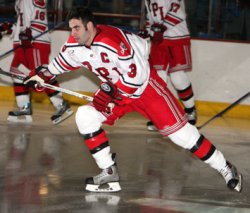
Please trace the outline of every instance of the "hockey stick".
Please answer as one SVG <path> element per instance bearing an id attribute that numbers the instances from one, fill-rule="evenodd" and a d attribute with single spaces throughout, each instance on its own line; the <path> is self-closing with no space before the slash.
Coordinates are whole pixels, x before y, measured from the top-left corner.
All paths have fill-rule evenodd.
<path id="1" fill-rule="evenodd" d="M 39 82 L 38 83 L 39 85 L 46 88 L 54 90 L 60 92 L 70 95 L 83 99 L 87 100 L 87 101 L 91 102 L 93 101 L 93 97 L 79 93 L 78 93 L 74 91 L 70 90 L 60 87 L 54 86 L 50 84 Z M 116 105 L 112 102 L 108 104 L 108 106 L 110 109 L 111 111 L 114 107 Z"/>
<path id="2" fill-rule="evenodd" d="M 236 106 L 239 103 L 245 99 L 250 95 L 250 91 L 244 95 L 237 100 L 227 107 L 222 111 L 217 114 L 201 125 L 202 126 L 196 127 L 199 129 L 203 128 L 205 126 L 215 119 L 221 116 L 232 108 Z"/>
<path id="3" fill-rule="evenodd" d="M 43 35 L 47 33 L 55 30 L 65 25 L 66 23 L 67 22 L 62 22 L 58 24 L 54 27 L 45 31 L 38 35 L 33 38 L 33 40 L 35 40 Z M 23 46 L 21 44 L 4 53 L 0 55 L 0 59 L 4 57 L 17 49 Z"/>
<path id="4" fill-rule="evenodd" d="M 74 91 L 70 90 L 60 87 L 54 86 L 50 84 L 44 83 L 39 83 L 41 86 L 46 88 L 61 92 L 67 94 L 80 98 L 84 99 L 90 102 L 94 101 L 93 100 L 93 97 L 89 96 L 79 93 L 78 93 Z"/>
<path id="5" fill-rule="evenodd" d="M 23 81 L 24 80 L 26 76 L 23 74 L 24 75 L 15 73 L 12 72 L 9 72 L 5 71 L 0 68 L 0 74 L 10 77 L 18 79 Z"/>
<path id="6" fill-rule="evenodd" d="M 50 89 L 64 93 L 80 98 L 84 99 L 91 102 L 92 100 L 93 102 L 93 97 L 89 96 L 73 91 L 63 88 L 51 85 L 52 84 L 43 83 L 39 83 L 42 87 Z M 6 76 L 18 79 L 23 81 L 24 80 L 26 76 L 24 75 L 19 74 L 11 72 L 9 72 L 5 71 L 0 68 L 0 74 L 2 74 Z"/>

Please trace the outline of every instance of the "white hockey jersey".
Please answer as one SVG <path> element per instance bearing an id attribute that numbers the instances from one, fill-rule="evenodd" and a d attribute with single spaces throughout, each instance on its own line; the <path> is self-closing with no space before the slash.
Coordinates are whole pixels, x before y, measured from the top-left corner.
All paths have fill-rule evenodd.
<path id="1" fill-rule="evenodd" d="M 48 27 L 47 12 L 45 0 L 16 0 L 15 3 L 15 8 L 17 15 L 17 21 L 16 26 L 13 33 L 14 37 L 14 43 L 18 43 L 20 42 L 19 37 L 20 32 L 24 31 L 27 28 L 31 28 L 32 32 L 32 37 L 34 38 L 44 32 L 48 30 Z M 46 33 L 41 36 L 40 36 L 32 42 L 41 43 L 45 43 L 49 44 L 50 42 L 49 33 Z"/>
<path id="2" fill-rule="evenodd" d="M 167 29 L 164 33 L 164 38 L 173 40 L 177 39 L 181 39 L 190 37 L 190 34 L 187 26 L 186 19 L 186 14 L 185 9 L 184 0 L 145 0 L 145 4 L 147 13 L 146 18 L 146 29 L 152 36 L 151 28 L 152 24 L 156 23 L 161 24 L 167 27 Z"/>
<path id="3" fill-rule="evenodd" d="M 78 44 L 71 35 L 62 48 L 58 56 L 49 64 L 48 68 L 52 75 L 56 75 L 83 67 L 84 67 L 96 74 L 101 81 L 109 81 L 116 85 L 120 92 L 126 97 L 137 98 L 142 94 L 147 85 L 150 72 L 150 68 L 148 62 L 149 48 L 146 40 L 143 39 L 138 36 L 111 26 L 98 25 L 97 30 L 98 32 L 90 47 Z"/>

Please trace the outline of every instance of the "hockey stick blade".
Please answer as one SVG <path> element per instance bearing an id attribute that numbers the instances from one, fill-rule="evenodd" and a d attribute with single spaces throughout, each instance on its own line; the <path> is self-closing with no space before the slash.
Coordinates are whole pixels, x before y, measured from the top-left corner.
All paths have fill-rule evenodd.
<path id="1" fill-rule="evenodd" d="M 208 124 L 212 121 L 221 116 L 232 108 L 236 106 L 239 103 L 245 99 L 250 95 L 250 91 L 244 95 L 237 100 L 227 107 L 222 111 L 217 114 L 208 120 L 200 126 L 196 128 L 200 129 L 202 128 Z"/>
<path id="2" fill-rule="evenodd" d="M 3 70 L 0 68 L 0 74 L 13 78 L 19 79 L 20 80 L 24 80 L 26 76 L 18 74 L 12 72 L 8 72 Z"/>

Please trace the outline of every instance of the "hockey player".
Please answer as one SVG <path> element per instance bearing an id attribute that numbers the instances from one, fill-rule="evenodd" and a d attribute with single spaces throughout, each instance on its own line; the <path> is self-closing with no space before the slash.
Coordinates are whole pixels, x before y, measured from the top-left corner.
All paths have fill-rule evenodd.
<path id="1" fill-rule="evenodd" d="M 179 98 L 182 102 L 191 124 L 196 124 L 197 118 L 192 86 L 191 82 L 186 72 L 192 70 L 192 63 L 190 47 L 190 36 L 186 21 L 186 15 L 185 11 L 184 0 L 145 0 L 145 4 L 147 13 L 145 27 L 146 28 L 139 33 L 144 37 L 151 37 L 151 44 L 150 63 L 156 69 L 160 71 L 165 71 L 170 77 L 171 82 L 177 93 Z M 155 127 L 151 121 L 147 123 L 148 130 L 155 130 Z"/>
<path id="2" fill-rule="evenodd" d="M 33 70 L 34 68 L 43 64 L 48 64 L 50 52 L 50 42 L 49 33 L 46 33 L 48 29 L 48 25 L 46 5 L 44 0 L 16 0 L 15 4 L 15 8 L 17 15 L 17 22 L 13 33 L 14 39 L 14 48 L 21 45 L 21 47 L 16 49 L 14 55 L 11 65 L 11 72 L 21 72 L 17 69 L 21 64 L 30 70 Z M 13 122 L 32 122 L 32 110 L 29 89 L 22 82 L 14 80 L 14 89 L 17 105 L 19 109 L 15 111 L 10 111 L 7 120 Z M 50 100 L 56 109 L 55 113 L 51 117 L 52 122 L 56 125 L 74 113 L 70 108 L 69 104 L 64 100 L 62 94 L 52 90 L 45 89 L 46 94 L 49 96 Z M 33 38 L 43 33 L 45 34 L 33 40 Z M 57 81 L 51 82 L 54 85 L 58 85 Z"/>
<path id="3" fill-rule="evenodd" d="M 40 67 L 38 72 L 32 72 L 25 82 L 29 86 L 33 86 L 37 82 L 48 82 L 57 75 L 83 67 L 87 68 L 95 74 L 102 82 L 99 89 L 95 92 L 93 102 L 78 108 L 76 115 L 76 123 L 80 133 L 84 136 L 85 143 L 88 148 L 98 167 L 102 170 L 100 174 L 86 179 L 86 190 L 96 192 L 109 192 L 122 190 L 119 183 L 119 176 L 114 154 L 112 154 L 108 139 L 104 129 L 102 129 L 102 124 L 107 124 L 112 125 L 120 118 L 128 112 L 136 111 L 153 121 L 159 131 L 163 136 L 167 136 L 176 144 L 192 152 L 195 156 L 209 165 L 221 174 L 230 189 L 240 192 L 242 187 L 242 176 L 233 165 L 226 160 L 223 155 L 207 138 L 200 134 L 196 127 L 188 122 L 187 116 L 183 109 L 177 100 L 168 89 L 165 82 L 160 78 L 154 68 L 150 68 L 148 61 L 149 48 L 147 41 L 136 35 L 111 26 L 101 25 L 96 25 L 92 14 L 90 10 L 78 7 L 71 10 L 68 15 L 69 25 L 71 29 L 71 34 L 68 40 L 62 48 L 59 54 L 47 67 Z M 111 103 L 115 103 L 112 107 Z"/>

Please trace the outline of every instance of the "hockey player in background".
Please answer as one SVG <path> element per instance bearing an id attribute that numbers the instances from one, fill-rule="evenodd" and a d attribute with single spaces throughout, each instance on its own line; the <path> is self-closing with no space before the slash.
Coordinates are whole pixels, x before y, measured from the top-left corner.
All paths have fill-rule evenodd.
<path id="1" fill-rule="evenodd" d="M 165 82 L 159 77 L 155 69 L 150 67 L 148 61 L 149 47 L 147 41 L 132 33 L 126 32 L 112 26 L 100 25 L 96 25 L 92 14 L 90 10 L 79 7 L 71 10 L 68 17 L 71 34 L 68 40 L 63 46 L 58 56 L 46 67 L 39 67 L 36 71 L 32 71 L 24 83 L 29 86 L 33 86 L 38 82 L 48 82 L 56 76 L 66 72 L 72 71 L 81 67 L 87 68 L 95 74 L 102 82 L 99 88 L 95 93 L 93 98 L 93 102 L 78 108 L 76 115 L 76 123 L 80 132 L 83 136 L 85 143 L 88 148 L 98 167 L 102 170 L 100 174 L 86 179 L 86 190 L 96 192 L 110 192 L 122 190 L 119 183 L 119 176 L 114 154 L 112 154 L 108 138 L 101 124 L 113 125 L 120 118 L 128 112 L 136 111 L 147 118 L 153 121 L 159 131 L 163 136 L 167 136 L 177 145 L 192 152 L 195 156 L 216 170 L 224 178 L 227 185 L 230 189 L 240 192 L 242 187 L 242 175 L 238 173 L 236 167 L 226 160 L 222 153 L 205 137 L 201 135 L 195 126 L 188 123 L 188 119 L 186 114 L 176 98 L 172 94 L 168 89 Z"/>
<path id="2" fill-rule="evenodd" d="M 17 15 L 17 23 L 13 29 L 14 47 L 21 46 L 15 50 L 10 70 L 13 72 L 20 73 L 19 66 L 22 65 L 31 70 L 36 69 L 34 68 L 43 64 L 48 64 L 50 52 L 50 39 L 48 31 L 46 34 L 48 27 L 47 12 L 45 0 L 16 0 L 15 4 L 15 8 Z M 28 88 L 21 82 L 14 79 L 14 89 L 18 110 L 9 112 L 8 121 L 13 122 L 32 122 L 32 112 L 30 92 Z M 56 110 L 54 114 L 50 118 L 55 125 L 59 123 L 74 113 L 70 108 L 69 104 L 63 99 L 62 93 L 47 89 L 45 91 Z M 52 82 L 52 84 L 58 86 L 57 80 Z M 45 33 L 41 36 L 38 36 L 43 33 Z M 39 37 L 33 40 L 37 36 Z"/>
<path id="3" fill-rule="evenodd" d="M 192 70 L 192 60 L 190 48 L 190 36 L 186 21 L 186 15 L 185 11 L 184 0 L 145 0 L 146 12 L 146 19 L 145 28 L 140 31 L 139 35 L 145 38 L 151 37 L 151 42 L 150 63 L 157 71 L 164 71 L 169 75 L 171 83 L 177 92 L 179 98 L 183 104 L 188 117 L 191 124 L 196 124 L 197 117 L 192 85 L 190 80 L 186 72 Z M 156 130 L 151 120 L 147 124 L 148 130 Z"/>

